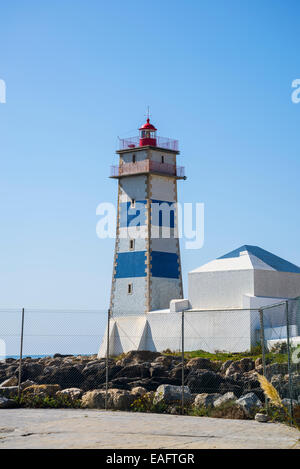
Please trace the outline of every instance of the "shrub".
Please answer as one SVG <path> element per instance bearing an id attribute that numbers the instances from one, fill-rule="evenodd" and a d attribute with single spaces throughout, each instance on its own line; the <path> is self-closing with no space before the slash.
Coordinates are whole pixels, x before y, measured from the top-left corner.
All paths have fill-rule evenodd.
<path id="1" fill-rule="evenodd" d="M 16 396 L 15 400 L 20 407 L 33 408 L 81 408 L 81 401 L 77 399 L 73 399 L 68 396 L 64 395 L 54 396 L 54 397 L 42 395 L 30 395 L 22 394 L 19 400 Z"/>

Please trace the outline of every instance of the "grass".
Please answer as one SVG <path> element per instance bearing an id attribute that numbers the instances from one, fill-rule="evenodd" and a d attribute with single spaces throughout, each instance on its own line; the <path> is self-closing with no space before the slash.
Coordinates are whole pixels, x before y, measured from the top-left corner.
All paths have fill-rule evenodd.
<path id="1" fill-rule="evenodd" d="M 210 353 L 202 350 L 190 351 L 184 353 L 185 360 L 189 360 L 193 358 L 204 358 L 209 360 L 223 363 L 229 360 L 235 361 L 239 361 L 244 358 L 250 358 L 255 361 L 257 358 L 261 358 L 262 354 L 261 345 L 256 345 L 258 346 L 253 347 L 251 351 L 247 351 L 238 353 L 233 353 L 221 351 L 217 351 L 214 353 Z M 270 352 L 265 354 L 267 364 L 278 363 L 287 363 L 288 359 L 287 353 L 272 353 Z M 168 349 L 161 354 L 167 356 L 181 357 L 181 352 L 175 352 Z M 122 354 L 115 357 L 110 357 L 116 360 L 123 359 L 126 355 L 126 353 L 122 353 Z"/>

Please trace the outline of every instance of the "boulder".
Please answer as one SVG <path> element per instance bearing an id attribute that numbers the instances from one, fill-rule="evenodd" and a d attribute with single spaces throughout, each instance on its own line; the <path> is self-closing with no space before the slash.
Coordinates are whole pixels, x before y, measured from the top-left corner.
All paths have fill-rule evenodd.
<path id="1" fill-rule="evenodd" d="M 203 393 L 214 393 L 219 392 L 220 386 L 223 381 L 224 383 L 224 378 L 219 374 L 209 370 L 200 370 L 196 369 L 191 371 L 188 375 L 186 380 L 186 384 L 187 384 L 191 392 L 196 394 Z"/>
<path id="2" fill-rule="evenodd" d="M 28 387 L 31 386 L 38 384 L 31 380 L 27 380 L 23 382 L 22 382 L 20 386 L 20 387 L 22 391 Z"/>
<path id="3" fill-rule="evenodd" d="M 17 386 L 18 384 L 18 380 L 15 376 L 11 376 L 13 377 L 7 379 L 0 384 L 0 388 L 5 387 Z"/>
<path id="4" fill-rule="evenodd" d="M 118 361 L 117 364 L 121 366 L 125 366 L 130 364 L 134 364 L 147 362 L 151 362 L 162 355 L 158 352 L 144 351 L 129 351 L 125 356 L 125 357 Z"/>
<path id="5" fill-rule="evenodd" d="M 290 407 L 292 401 L 293 408 L 295 406 L 298 406 L 298 401 L 296 399 L 292 399 L 292 400 L 289 398 L 284 398 L 282 399 L 282 403 L 288 410 Z"/>
<path id="6" fill-rule="evenodd" d="M 155 393 L 153 403 L 156 404 L 160 402 L 163 402 L 167 404 L 171 404 L 177 402 L 181 402 L 182 396 L 182 386 L 176 386 L 164 384 L 158 387 Z M 193 401 L 193 397 L 188 386 L 184 386 L 184 402 L 189 403 Z"/>
<path id="7" fill-rule="evenodd" d="M 258 357 L 255 361 L 255 369 L 263 365 L 263 361 L 261 357 Z"/>
<path id="8" fill-rule="evenodd" d="M 87 408 L 105 409 L 105 398 L 106 392 L 102 390 L 92 390 L 94 391 L 89 391 L 85 393 L 82 397 L 81 404 L 82 402 L 82 407 Z"/>
<path id="9" fill-rule="evenodd" d="M 124 366 L 115 376 L 115 378 L 125 377 L 128 378 L 146 378 L 150 377 L 150 372 L 149 367 L 150 366 L 143 363 L 141 364 L 136 364 Z"/>
<path id="10" fill-rule="evenodd" d="M 267 423 L 269 421 L 269 417 L 265 414 L 260 413 L 256 413 L 255 418 L 256 421 L 262 423 Z"/>
<path id="11" fill-rule="evenodd" d="M 220 368 L 221 373 L 225 373 L 226 371 L 232 363 L 235 363 L 231 360 L 229 360 L 225 361 L 221 366 L 221 370 Z"/>
<path id="12" fill-rule="evenodd" d="M 73 387 L 80 387 L 84 381 L 84 377 L 76 365 L 66 365 L 58 367 L 47 367 L 44 371 L 43 375 L 38 378 L 37 382 L 41 384 L 58 384 L 65 389 Z"/>
<path id="13" fill-rule="evenodd" d="M 203 394 L 199 394 L 195 397 L 194 404 L 195 407 L 204 407 L 206 408 L 211 407 L 214 405 L 214 401 L 221 397 L 221 394 L 217 393 L 207 394 L 209 393 L 201 393 Z"/>
<path id="14" fill-rule="evenodd" d="M 17 404 L 14 400 L 6 398 L 7 397 L 0 397 L 0 409 L 2 409 L 13 408 L 17 406 Z"/>
<path id="15" fill-rule="evenodd" d="M 54 397 L 58 391 L 62 390 L 61 389 L 60 385 L 56 384 L 45 384 L 41 385 L 33 385 L 28 387 L 23 390 L 22 394 L 25 396 L 32 395 L 49 396 Z"/>
<path id="16" fill-rule="evenodd" d="M 215 408 L 219 407 L 225 403 L 230 401 L 234 401 L 234 403 L 237 399 L 234 393 L 232 392 L 227 392 L 227 393 L 223 395 L 214 401 L 214 404 L 213 404 Z"/>
<path id="17" fill-rule="evenodd" d="M 153 363 L 149 370 L 151 378 L 152 377 L 167 377 L 168 375 L 168 370 L 163 366 L 158 363 Z"/>
<path id="18" fill-rule="evenodd" d="M 247 416 L 251 416 L 258 408 L 262 407 L 262 403 L 256 395 L 255 393 L 251 392 L 236 400 L 236 404 L 241 407 L 242 407 Z"/>
<path id="19" fill-rule="evenodd" d="M 135 387 L 131 389 L 131 393 L 136 395 L 137 396 L 142 396 L 147 393 L 147 391 L 144 387 L 138 386 L 136 387 Z"/>
<path id="20" fill-rule="evenodd" d="M 214 370 L 214 366 L 212 362 L 209 359 L 197 357 L 195 358 L 193 358 L 187 362 L 186 367 L 187 365 L 187 368 L 199 369 L 206 370 Z"/>
<path id="21" fill-rule="evenodd" d="M 66 396 L 72 399 L 80 399 L 83 393 L 83 391 L 79 388 L 67 388 L 69 389 L 64 389 L 56 393 L 57 396 Z"/>
<path id="22" fill-rule="evenodd" d="M 109 408 L 111 408 L 115 410 L 125 411 L 132 410 L 131 406 L 136 398 L 136 395 L 131 393 L 127 391 L 116 389 L 110 389 L 109 392 Z"/>
<path id="23" fill-rule="evenodd" d="M 18 386 L 11 386 L 7 387 L 4 387 L 0 388 L 0 395 L 1 397 L 12 398 L 18 396 Z"/>
<path id="24" fill-rule="evenodd" d="M 239 366 L 239 367 L 242 373 L 244 373 L 254 369 L 255 368 L 255 364 L 253 360 L 251 358 L 247 358 L 247 357 L 242 359 L 238 362 Z"/>

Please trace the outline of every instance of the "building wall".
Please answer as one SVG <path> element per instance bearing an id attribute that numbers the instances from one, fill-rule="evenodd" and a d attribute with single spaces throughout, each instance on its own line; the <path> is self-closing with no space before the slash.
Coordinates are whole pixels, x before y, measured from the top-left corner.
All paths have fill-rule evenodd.
<path id="1" fill-rule="evenodd" d="M 254 295 L 257 296 L 284 298 L 294 298 L 300 295 L 300 274 L 296 273 L 281 272 L 277 271 L 272 271 L 256 270 L 254 278 Z"/>
<path id="2" fill-rule="evenodd" d="M 244 270 L 242 271 L 228 271 L 206 272 L 191 272 L 188 276 L 188 296 L 192 309 L 218 309 L 243 308 L 243 294 L 254 295 L 254 279 L 253 270 Z"/>

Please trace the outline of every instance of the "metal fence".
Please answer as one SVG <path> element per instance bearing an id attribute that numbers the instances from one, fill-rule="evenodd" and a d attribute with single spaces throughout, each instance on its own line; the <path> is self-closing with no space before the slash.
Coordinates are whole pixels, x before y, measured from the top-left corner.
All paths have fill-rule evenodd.
<path id="1" fill-rule="evenodd" d="M 59 384 L 62 389 L 77 387 L 85 392 L 96 389 L 105 390 L 107 395 L 110 388 L 129 390 L 139 387 L 149 392 L 154 391 L 162 384 L 181 386 L 181 409 L 186 405 L 185 394 L 187 385 L 191 394 L 198 397 L 199 402 L 216 398 L 230 392 L 237 398 L 251 392 L 259 398 L 264 406 L 268 404 L 257 378 L 257 374 L 264 374 L 288 405 L 292 415 L 295 403 L 300 404 L 300 300 L 296 299 L 257 309 L 236 309 L 217 311 L 184 311 L 176 313 L 164 313 L 117 318 L 104 311 L 47 310 L 22 308 L 14 309 L 0 309 L 0 360 L 6 358 L 5 362 L 0 362 L 0 383 L 11 377 L 16 377 L 20 392 L 24 381 L 31 380 L 39 384 Z M 128 357 L 124 352 L 132 351 L 132 362 L 128 361 Z M 101 353 L 101 358 L 97 358 L 99 348 Z"/>

